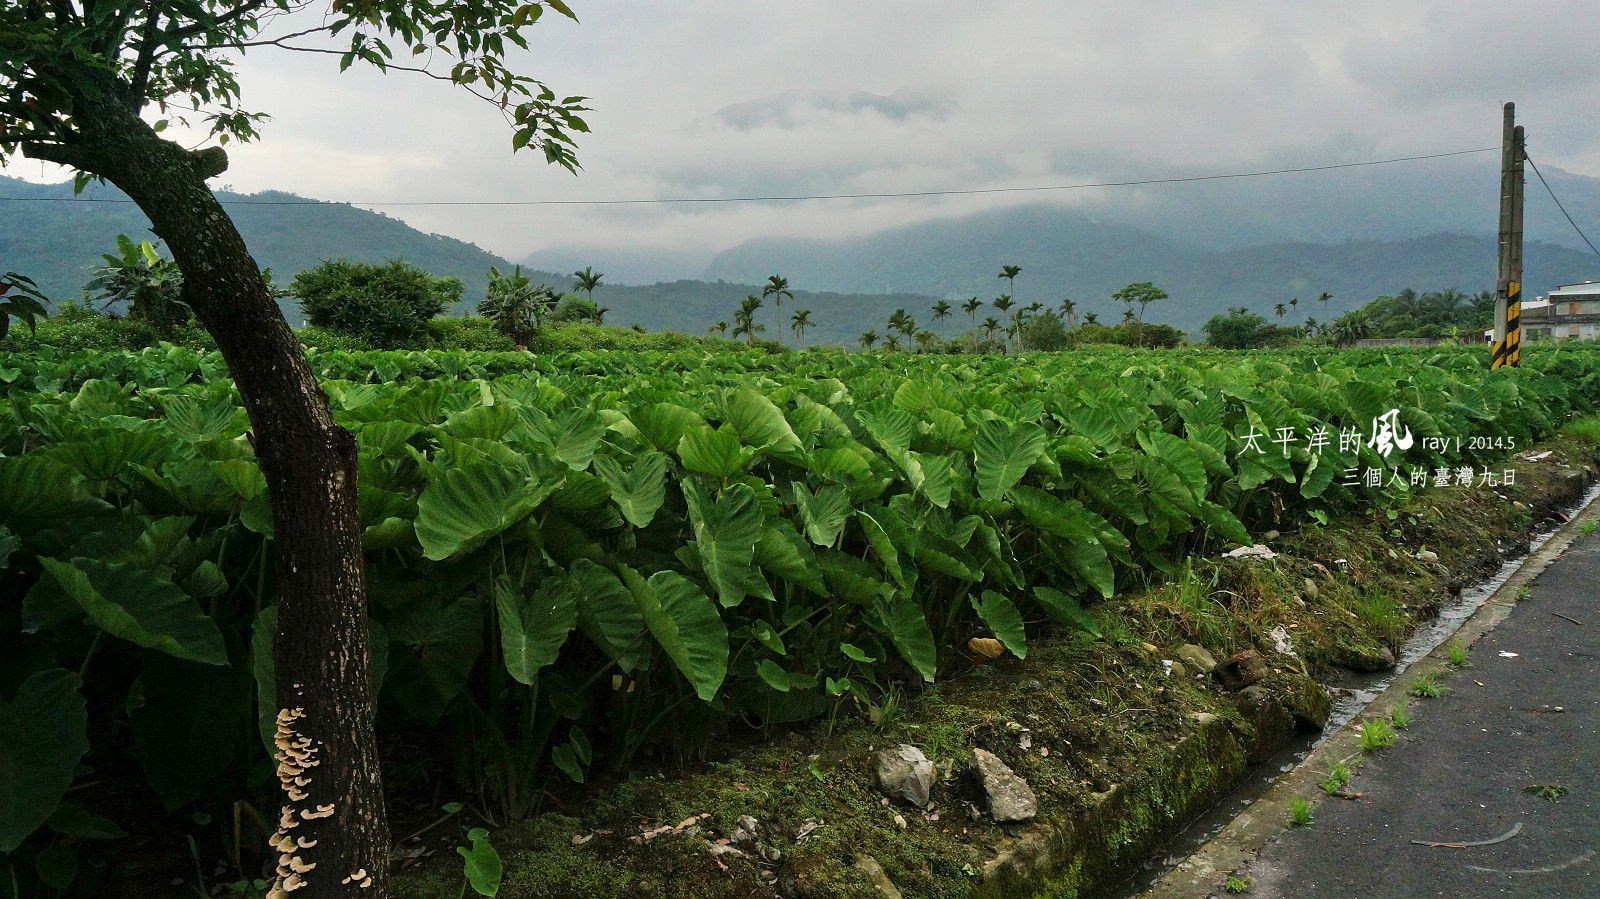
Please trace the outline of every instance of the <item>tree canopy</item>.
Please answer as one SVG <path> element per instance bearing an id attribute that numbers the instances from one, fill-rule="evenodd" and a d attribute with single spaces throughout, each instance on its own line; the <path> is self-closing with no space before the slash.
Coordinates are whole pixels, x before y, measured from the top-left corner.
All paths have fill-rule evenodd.
<path id="1" fill-rule="evenodd" d="M 505 58 L 510 47 L 529 48 L 522 31 L 549 10 L 575 18 L 563 0 L 439 0 L 430 3 L 399 0 L 160 0 L 27 0 L 0 5 L 0 161 L 20 150 L 34 157 L 85 169 L 81 149 L 91 125 L 82 114 L 86 105 L 111 104 L 133 113 L 154 115 L 158 131 L 176 119 L 204 129 L 220 144 L 256 138 L 265 114 L 244 107 L 236 74 L 237 57 L 249 49 L 264 48 L 337 56 L 341 70 L 360 64 L 451 82 L 498 108 L 514 129 L 514 149 L 540 149 L 548 161 L 574 171 L 577 166 L 572 134 L 589 130 L 581 117 L 583 97 L 559 97 L 541 81 L 513 71 Z M 210 147 L 206 166 L 211 175 L 225 169 L 225 156 Z"/>

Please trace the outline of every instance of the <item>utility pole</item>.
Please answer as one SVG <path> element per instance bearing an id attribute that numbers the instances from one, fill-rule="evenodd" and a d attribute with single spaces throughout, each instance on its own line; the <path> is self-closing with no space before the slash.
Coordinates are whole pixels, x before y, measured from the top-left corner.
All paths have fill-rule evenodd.
<path id="1" fill-rule="evenodd" d="M 1494 334 L 1492 345 L 1492 368 L 1520 365 L 1520 302 L 1523 273 L 1523 232 L 1524 128 L 1515 124 L 1514 102 L 1504 104 L 1502 166 L 1498 250 L 1498 266 Z"/>

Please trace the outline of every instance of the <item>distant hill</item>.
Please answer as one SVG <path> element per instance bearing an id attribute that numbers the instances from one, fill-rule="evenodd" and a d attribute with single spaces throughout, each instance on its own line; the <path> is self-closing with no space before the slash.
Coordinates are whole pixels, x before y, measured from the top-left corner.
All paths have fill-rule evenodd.
<path id="1" fill-rule="evenodd" d="M 1209 248 L 1059 207 L 1040 206 L 1008 209 L 884 230 L 872 235 L 838 240 L 761 239 L 749 241 L 716 256 L 706 276 L 744 282 L 778 270 L 794 283 L 825 289 L 864 289 L 990 299 L 1005 286 L 996 276 L 1002 263 L 1022 266 L 1016 292 L 1022 304 L 1037 300 L 1051 306 L 1070 296 L 1082 311 L 1096 311 L 1105 322 L 1121 314 L 1110 293 L 1132 281 L 1152 280 L 1172 294 L 1170 301 L 1150 310 L 1150 316 L 1193 331 L 1215 312 L 1239 304 L 1268 315 L 1276 303 L 1300 298 L 1299 319 L 1309 314 L 1322 319 L 1407 287 L 1423 290 L 1453 287 L 1471 291 L 1493 288 L 1495 250 L 1493 237 L 1446 234 L 1329 244 L 1283 241 L 1232 248 Z M 1600 277 L 1600 259 L 1585 251 L 1534 241 L 1525 246 L 1527 293 L 1541 293 L 1558 283 Z M 1324 311 L 1307 302 L 1325 290 L 1336 296 Z"/>
<path id="2" fill-rule="evenodd" d="M 218 192 L 261 266 L 272 269 L 280 284 L 324 259 L 344 257 L 364 262 L 403 258 L 440 276 L 461 277 L 471 298 L 481 296 L 488 267 L 509 265 L 503 259 L 470 243 L 439 235 L 425 234 L 389 216 L 343 204 L 319 203 L 312 205 L 245 205 L 239 201 L 299 201 L 305 198 L 277 191 L 248 195 Z M 73 196 L 70 183 L 47 185 L 0 177 L 0 196 L 40 198 L 34 201 L 0 203 L 0 270 L 14 270 L 34 278 L 51 299 L 75 299 L 103 253 L 112 251 L 118 233 L 139 239 L 153 239 L 148 221 L 133 204 L 122 202 L 88 203 L 53 202 L 42 198 Z M 126 198 L 113 188 L 91 185 L 81 196 L 91 199 L 118 200 Z"/>

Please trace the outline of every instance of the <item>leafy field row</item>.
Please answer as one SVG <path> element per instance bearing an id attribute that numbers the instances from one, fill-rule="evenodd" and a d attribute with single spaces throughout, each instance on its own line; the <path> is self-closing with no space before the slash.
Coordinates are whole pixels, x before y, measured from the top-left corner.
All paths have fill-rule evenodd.
<path id="1" fill-rule="evenodd" d="M 1025 656 L 1029 630 L 1046 622 L 1093 631 L 1085 606 L 1170 569 L 1188 553 L 1250 539 L 1249 529 L 1300 524 L 1338 504 L 1400 501 L 1411 486 L 1345 487 L 1349 468 L 1475 464 L 1505 453 L 1447 455 L 1422 440 L 1388 459 L 1366 444 L 1243 448 L 1241 434 L 1361 430 L 1393 408 L 1414 436 L 1534 439 L 1600 402 L 1600 351 L 1554 347 L 1529 354 L 1523 369 L 1490 375 L 1480 352 L 1291 351 L 1242 355 L 1202 351 L 970 357 L 855 354 L 625 354 L 313 353 L 338 418 L 357 434 L 381 725 L 387 740 L 405 748 L 387 774 L 397 789 L 420 788 L 445 771 L 445 793 L 468 799 L 490 821 L 526 816 L 541 801 L 549 762 L 576 781 L 600 763 L 623 767 L 642 750 L 693 753 L 731 719 L 772 725 L 875 704 L 907 681 L 929 681 L 965 663 L 973 636 Z M 122 355 L 0 358 L 0 585 L 23 598 L 0 642 L 9 664 L 6 692 L 47 723 L 28 730 L 30 781 L 67 788 L 86 736 L 93 766 L 128 750 L 168 809 L 235 797 L 264 782 L 273 704 L 270 647 L 274 623 L 270 516 L 238 401 L 216 357 L 169 347 Z M 61 792 L 46 788 L 0 815 L 0 851 L 12 850 L 55 810 Z"/>

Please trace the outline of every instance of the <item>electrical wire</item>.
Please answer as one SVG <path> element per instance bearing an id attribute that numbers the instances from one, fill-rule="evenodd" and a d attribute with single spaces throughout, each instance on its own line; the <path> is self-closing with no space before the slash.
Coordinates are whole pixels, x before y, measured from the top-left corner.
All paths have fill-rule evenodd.
<path id="1" fill-rule="evenodd" d="M 511 207 L 542 206 L 597 206 L 819 201 L 826 200 L 885 199 L 1060 191 L 1218 181 L 1376 166 L 1499 151 L 1499 147 L 1481 148 L 1353 162 L 1219 174 L 1056 185 L 889 192 L 721 197 L 691 197 L 643 199 L 456 201 L 400 201 L 378 202 L 326 201 L 311 199 L 281 200 L 227 200 L 223 204 L 235 206 L 312 206 L 345 205 L 368 207 L 425 207 L 432 206 Z M 105 199 L 45 196 L 29 197 L 0 196 L 0 202 L 132 203 L 129 198 Z"/>
<path id="2" fill-rule="evenodd" d="M 1579 226 L 1555 193 L 1532 158 L 1524 151 L 1524 157 L 1534 169 L 1535 173 L 1558 208 L 1563 214 L 1578 234 L 1596 255 L 1600 257 L 1600 251 Z"/>

